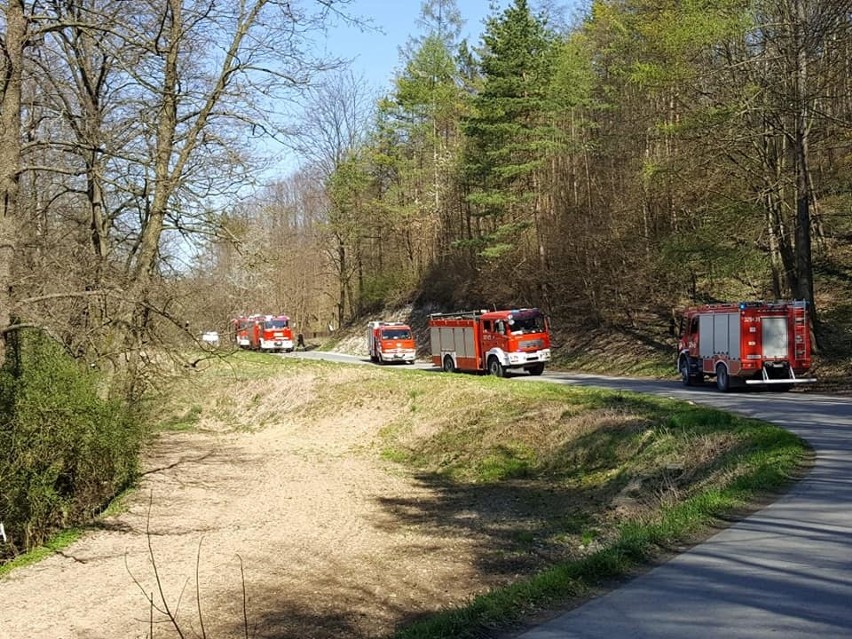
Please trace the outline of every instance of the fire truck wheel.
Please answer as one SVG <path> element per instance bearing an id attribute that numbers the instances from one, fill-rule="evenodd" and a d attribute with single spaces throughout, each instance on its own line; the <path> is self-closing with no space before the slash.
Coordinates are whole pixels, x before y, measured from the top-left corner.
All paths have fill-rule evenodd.
<path id="1" fill-rule="evenodd" d="M 692 386 L 694 382 L 692 377 L 690 375 L 688 362 L 686 358 L 682 358 L 680 362 L 679 370 L 680 370 L 682 381 L 683 386 L 687 387 Z"/>
<path id="2" fill-rule="evenodd" d="M 537 376 L 541 375 L 545 369 L 545 363 L 539 363 L 532 366 L 527 369 L 529 371 L 530 375 Z"/>
<path id="3" fill-rule="evenodd" d="M 491 356 L 488 361 L 488 370 L 490 374 L 496 377 L 505 377 L 505 371 L 503 366 L 497 358 L 496 356 Z"/>
<path id="4" fill-rule="evenodd" d="M 722 364 L 718 364 L 716 368 L 716 385 L 718 390 L 722 392 L 728 392 L 730 389 L 730 379 L 727 368 Z"/>
<path id="5" fill-rule="evenodd" d="M 454 373 L 456 370 L 452 357 L 450 355 L 446 355 L 443 360 L 443 364 L 442 368 L 444 372 Z"/>

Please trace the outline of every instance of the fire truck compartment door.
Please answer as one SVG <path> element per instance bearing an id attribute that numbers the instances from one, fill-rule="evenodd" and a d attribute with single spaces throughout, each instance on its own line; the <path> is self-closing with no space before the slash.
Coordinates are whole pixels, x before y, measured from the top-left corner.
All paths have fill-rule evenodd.
<path id="1" fill-rule="evenodd" d="M 430 340 L 432 355 L 435 356 L 440 356 L 442 353 L 441 332 L 441 328 L 433 325 L 430 329 Z"/>
<path id="2" fill-rule="evenodd" d="M 733 359 L 738 359 L 740 355 L 740 317 L 738 313 L 714 313 L 700 316 L 699 331 L 699 356 L 704 357 L 710 357 L 721 354 Z"/>
<path id="3" fill-rule="evenodd" d="M 454 329 L 455 333 L 455 338 L 457 356 L 470 358 L 475 357 L 474 332 L 472 327 L 458 327 Z"/>
<path id="4" fill-rule="evenodd" d="M 455 352 L 457 357 L 475 357 L 474 332 L 472 328 L 460 327 L 432 327 L 430 336 L 431 340 L 433 355 L 441 355 L 442 352 Z"/>
<path id="5" fill-rule="evenodd" d="M 766 359 L 774 358 L 783 359 L 788 357 L 788 340 L 787 321 L 786 317 L 764 317 L 761 319 L 762 331 L 762 339 L 763 357 Z"/>

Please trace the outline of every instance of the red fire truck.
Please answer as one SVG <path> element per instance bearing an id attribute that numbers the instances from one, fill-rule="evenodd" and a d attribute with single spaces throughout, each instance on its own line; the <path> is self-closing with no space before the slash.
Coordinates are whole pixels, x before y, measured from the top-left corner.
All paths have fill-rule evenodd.
<path id="1" fill-rule="evenodd" d="M 251 348 L 251 335 L 254 331 L 256 321 L 254 317 L 239 316 L 231 321 L 231 330 L 235 345 L 240 348 Z"/>
<path id="2" fill-rule="evenodd" d="M 541 375 L 551 354 L 550 347 L 551 343 L 548 321 L 545 315 L 538 309 L 522 309 L 431 314 L 429 320 L 432 362 L 446 372 L 461 371 L 486 371 L 501 378 L 509 369 L 523 369 L 534 375 Z"/>
<path id="3" fill-rule="evenodd" d="M 285 315 L 264 315 L 257 318 L 253 332 L 250 336 L 251 340 L 251 348 L 258 350 L 292 352 L 294 348 L 293 337 L 289 317 Z"/>
<path id="4" fill-rule="evenodd" d="M 371 361 L 379 363 L 402 362 L 413 364 L 416 358 L 416 344 L 411 328 L 402 322 L 390 322 L 374 321 L 368 323 L 368 330 L 367 335 L 368 349 Z"/>
<path id="5" fill-rule="evenodd" d="M 293 336 L 289 318 L 285 315 L 263 315 L 258 314 L 236 318 L 232 323 L 236 343 L 238 347 L 264 351 L 282 351 L 291 352 L 294 348 Z"/>
<path id="6" fill-rule="evenodd" d="M 677 364 L 684 385 L 689 386 L 703 381 L 705 376 L 715 376 L 716 387 L 726 393 L 734 383 L 765 386 L 779 390 L 787 390 L 795 384 L 811 383 L 817 380 L 805 376 L 811 366 L 811 349 L 808 307 L 806 301 L 782 301 L 773 303 L 759 302 L 746 302 L 730 304 L 713 304 L 687 309 L 682 317 Z"/>

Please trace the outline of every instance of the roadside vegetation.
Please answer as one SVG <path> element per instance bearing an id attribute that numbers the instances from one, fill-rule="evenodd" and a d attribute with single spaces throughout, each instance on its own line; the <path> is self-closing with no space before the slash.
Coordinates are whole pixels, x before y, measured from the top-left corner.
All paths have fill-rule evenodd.
<path id="1" fill-rule="evenodd" d="M 715 523 L 788 484 L 808 459 L 807 445 L 781 428 L 685 403 L 630 394 L 535 383 L 522 383 L 469 375 L 451 375 L 290 360 L 240 353 L 200 372 L 164 407 L 161 422 L 166 428 L 230 431 L 257 430 L 280 420 L 306 426 L 320 420 L 339 419 L 342 429 L 355 420 L 382 419 L 378 437 L 363 441 L 357 453 L 385 461 L 388 472 L 405 474 L 429 487 L 436 496 L 434 502 L 410 502 L 389 496 L 383 505 L 400 529 L 438 526 L 454 533 L 486 537 L 476 562 L 485 582 L 498 585 L 470 595 L 470 604 L 448 610 L 402 612 L 396 636 L 409 638 L 478 637 L 515 624 L 536 610 L 571 602 L 648 561 L 699 537 Z M 203 405 L 196 400 L 201 386 L 209 398 Z"/>
<path id="2" fill-rule="evenodd" d="M 38 331 L 20 331 L 12 343 L 0 375 L 0 519 L 3 523 L 7 539 L 0 547 L 0 561 L 4 562 L 46 544 L 49 549 L 73 539 L 80 533 L 76 529 L 91 522 L 115 496 L 135 481 L 140 447 L 144 439 L 144 425 L 138 413 L 123 402 L 104 399 L 99 392 L 99 379 L 84 364 L 69 357 L 57 343 Z"/>

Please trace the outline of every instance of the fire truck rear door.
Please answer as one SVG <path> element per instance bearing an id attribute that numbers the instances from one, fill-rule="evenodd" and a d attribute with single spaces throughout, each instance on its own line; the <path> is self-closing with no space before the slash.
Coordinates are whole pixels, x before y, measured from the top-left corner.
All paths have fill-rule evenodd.
<path id="1" fill-rule="evenodd" d="M 762 339 L 763 357 L 766 359 L 784 359 L 788 357 L 788 342 L 787 317 L 764 317 L 761 319 L 762 331 Z"/>

